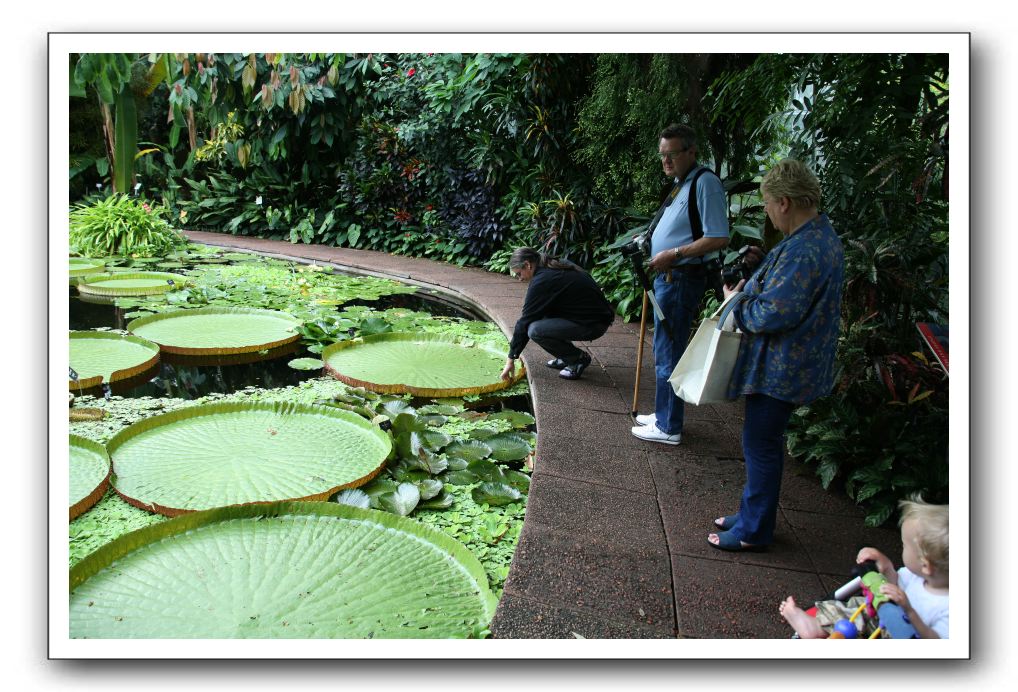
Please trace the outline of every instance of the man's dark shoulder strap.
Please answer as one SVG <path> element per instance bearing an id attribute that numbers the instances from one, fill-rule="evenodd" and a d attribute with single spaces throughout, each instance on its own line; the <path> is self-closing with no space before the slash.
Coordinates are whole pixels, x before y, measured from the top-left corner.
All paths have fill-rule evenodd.
<path id="1" fill-rule="evenodd" d="M 709 168 L 701 166 L 695 173 L 691 181 L 687 204 L 692 235 L 694 241 L 703 237 L 703 226 L 701 217 L 699 212 L 696 191 L 697 182 L 702 175 L 709 173 L 713 175 L 713 173 Z"/>

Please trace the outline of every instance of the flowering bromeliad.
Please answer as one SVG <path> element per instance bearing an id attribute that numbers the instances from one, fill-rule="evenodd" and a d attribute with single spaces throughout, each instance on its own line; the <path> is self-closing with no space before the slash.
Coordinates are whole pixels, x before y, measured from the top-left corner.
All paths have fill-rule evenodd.
<path id="1" fill-rule="evenodd" d="M 394 210 L 394 220 L 398 223 L 402 225 L 409 223 L 412 219 L 411 215 L 408 211 L 404 209 Z"/>

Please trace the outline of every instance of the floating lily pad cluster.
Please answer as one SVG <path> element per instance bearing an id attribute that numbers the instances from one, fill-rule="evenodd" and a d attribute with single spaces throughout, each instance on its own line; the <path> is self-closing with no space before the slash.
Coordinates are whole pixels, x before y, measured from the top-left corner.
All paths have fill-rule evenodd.
<path id="1" fill-rule="evenodd" d="M 190 280 L 180 291 L 129 298 L 148 308 L 163 300 L 161 307 L 128 323 L 130 337 L 104 333 L 103 339 L 146 344 L 157 358 L 160 350 L 180 355 L 249 354 L 293 344 L 313 326 L 321 329 L 320 342 L 341 339 L 322 353 L 322 360 L 303 358 L 291 361 L 292 368 L 325 368 L 344 383 L 363 387 L 314 404 L 239 402 L 203 404 L 148 417 L 121 430 L 104 445 L 78 443 L 77 467 L 90 469 L 89 480 L 72 482 L 71 512 L 82 511 L 103 496 L 105 482 L 130 505 L 174 518 L 120 537 L 77 563 L 71 573 L 71 636 L 76 637 L 464 637 L 481 633 L 493 614 L 495 600 L 480 562 L 457 541 L 404 517 L 412 513 L 447 509 L 466 492 L 476 505 L 521 513 L 530 479 L 523 465 L 533 451 L 532 416 L 509 411 L 490 415 L 443 403 L 414 407 L 391 393 L 446 398 L 501 390 L 512 384 L 500 380 L 505 348 L 485 338 L 392 332 L 401 321 L 415 328 L 418 318 L 406 310 L 382 314 L 355 307 L 337 315 L 334 306 L 346 299 L 327 295 L 327 271 L 307 268 L 292 272 L 288 300 L 315 304 L 296 315 L 269 309 L 195 306 L 214 304 L 228 289 Z M 258 264 L 211 267 L 205 274 L 246 284 L 244 300 L 259 293 L 258 276 L 287 264 L 264 259 Z M 84 285 L 135 290 L 148 272 L 113 265 Z M 497 544 L 507 529 L 496 521 L 482 540 Z M 262 295 L 273 296 L 260 304 L 280 304 L 275 285 L 261 281 Z M 456 421 L 474 423 L 468 436 L 449 433 Z M 95 461 L 107 458 L 106 476 L 92 485 L 102 468 Z M 171 269 L 176 259 L 147 261 Z M 226 259 L 217 253 L 206 258 L 213 266 Z M 332 317 L 308 319 L 332 309 Z"/>
<path id="2" fill-rule="evenodd" d="M 431 405 L 415 408 L 400 400 L 385 400 L 370 391 L 351 390 L 346 394 L 333 400 L 332 405 L 388 421 L 398 458 L 389 464 L 384 474 L 365 487 L 339 494 L 337 501 L 355 506 L 376 508 L 405 516 L 417 510 L 446 509 L 453 503 L 445 485 L 474 486 L 471 493 L 476 503 L 498 506 L 521 501 L 529 488 L 530 477 L 521 470 L 505 467 L 506 463 L 515 463 L 522 469 L 533 450 L 533 434 L 519 430 L 500 431 L 483 425 L 474 428 L 466 438 L 457 439 L 439 430 L 452 419 L 460 417 L 506 422 L 520 430 L 534 424 L 531 415 L 514 412 L 502 414 L 482 414 L 447 405 Z"/>
<path id="3" fill-rule="evenodd" d="M 122 430 L 107 445 L 115 473 L 115 488 L 129 503 L 179 517 L 123 536 L 82 560 L 71 571 L 70 629 L 72 637 L 105 638 L 242 637 L 465 637 L 482 631 L 494 613 L 495 600 L 479 561 L 454 539 L 407 519 L 324 502 L 274 503 L 277 498 L 323 499 L 341 488 L 359 486 L 380 472 L 392 446 L 390 437 L 362 417 L 336 407 L 270 403 L 222 403 L 187 407 L 145 419 Z M 91 453 L 103 447 L 91 442 Z"/>

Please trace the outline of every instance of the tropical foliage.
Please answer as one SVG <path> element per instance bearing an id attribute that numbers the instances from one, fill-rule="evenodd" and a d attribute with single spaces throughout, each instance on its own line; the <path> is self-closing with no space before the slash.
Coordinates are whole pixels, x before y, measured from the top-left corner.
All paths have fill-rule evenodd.
<path id="1" fill-rule="evenodd" d="M 163 218 L 167 210 L 158 206 L 152 206 L 143 200 L 122 195 L 116 195 L 91 203 L 80 203 L 74 206 L 70 213 L 70 247 L 86 257 L 101 257 L 120 255 L 130 255 L 148 257 L 164 254 L 186 245 L 186 239 Z"/>

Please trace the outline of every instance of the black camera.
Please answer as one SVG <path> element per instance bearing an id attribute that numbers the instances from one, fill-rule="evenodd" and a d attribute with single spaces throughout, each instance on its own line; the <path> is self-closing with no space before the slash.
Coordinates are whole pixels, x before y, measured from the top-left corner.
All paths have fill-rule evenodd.
<path id="1" fill-rule="evenodd" d="M 737 256 L 731 261 L 721 267 L 721 281 L 725 286 L 733 287 L 743 280 L 748 280 L 759 265 L 762 258 L 762 250 L 753 246 L 745 246 L 738 251 Z"/>
<path id="2" fill-rule="evenodd" d="M 623 257 L 649 259 L 650 257 L 650 243 L 646 233 L 635 236 L 629 241 L 618 248 Z"/>

